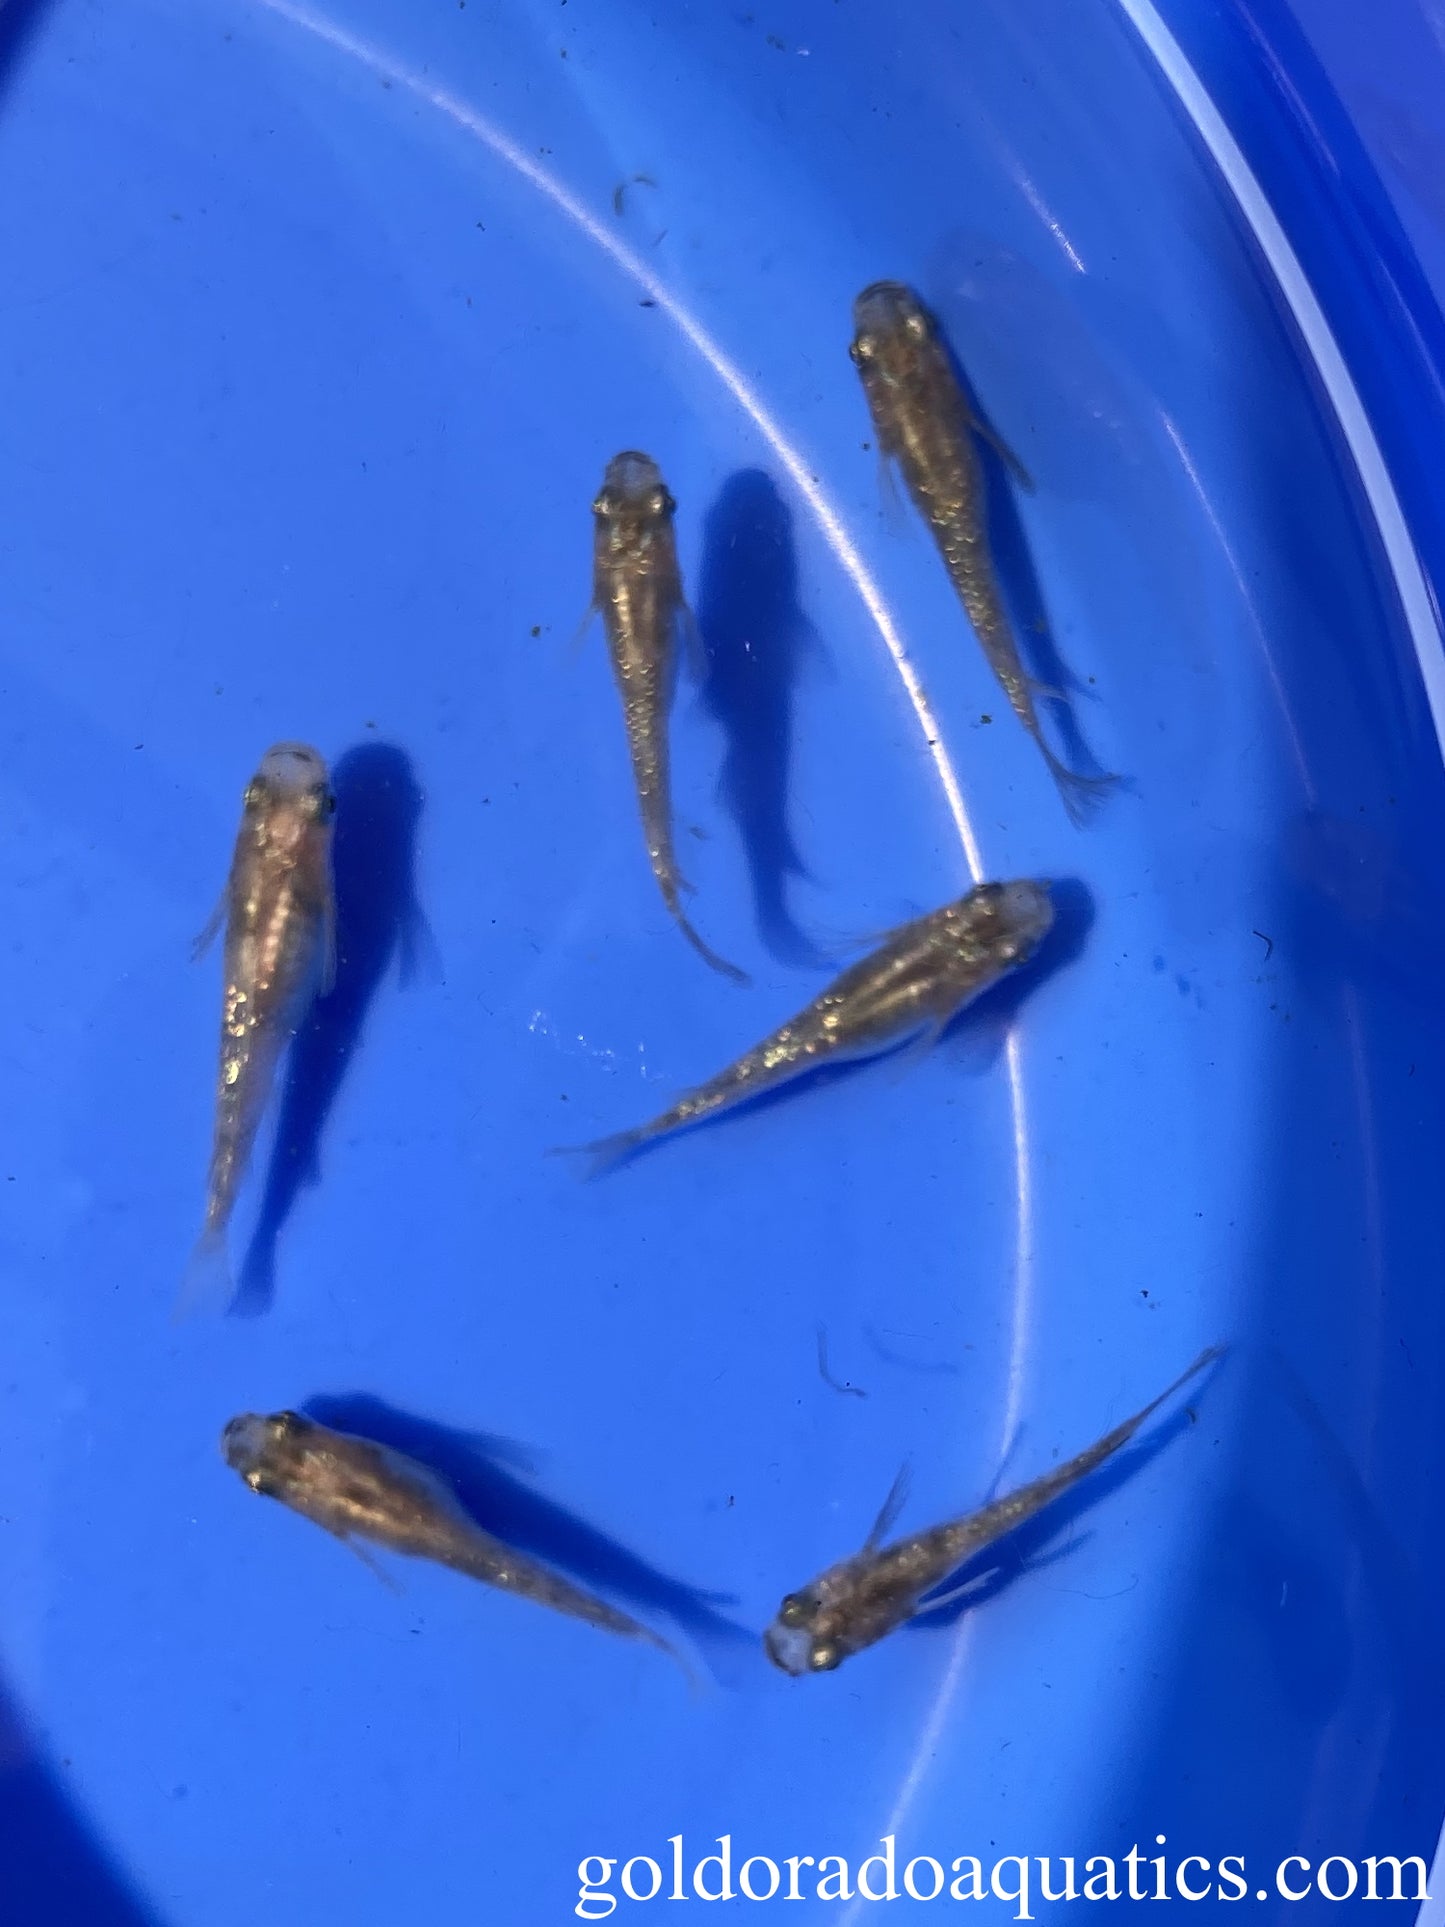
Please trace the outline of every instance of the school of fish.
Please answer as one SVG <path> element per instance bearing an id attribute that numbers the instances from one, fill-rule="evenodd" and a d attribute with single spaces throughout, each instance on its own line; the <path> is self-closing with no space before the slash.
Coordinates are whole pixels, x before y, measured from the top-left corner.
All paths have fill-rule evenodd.
<path id="1" fill-rule="evenodd" d="M 336 978 L 338 934 L 331 850 L 336 801 L 326 761 L 316 748 L 288 740 L 267 750 L 242 796 L 240 824 L 222 901 L 198 948 L 222 934 L 222 1011 L 210 1164 L 200 1236 L 185 1274 L 178 1309 L 226 1308 L 233 1294 L 228 1244 L 240 1194 L 290 1046 Z M 595 1175 L 663 1137 L 717 1118 L 824 1068 L 908 1047 L 928 1051 L 965 1009 L 1045 954 L 1057 912 L 1049 881 L 1023 877 L 982 883 L 891 931 L 793 1015 L 772 1023 L 758 1042 L 646 1121 L 580 1148 Z M 896 468 L 933 541 L 987 663 L 1044 760 L 1076 824 L 1118 784 L 1112 773 L 1072 769 L 1045 735 L 1038 702 L 1064 698 L 1033 676 L 1021 655 L 988 532 L 988 480 L 978 444 L 989 445 L 1020 484 L 1028 477 L 976 411 L 935 317 L 909 286 L 882 279 L 857 296 L 850 347 L 880 455 Z M 221 1455 L 248 1486 L 370 1558 L 367 1547 L 426 1561 L 604 1631 L 677 1655 L 660 1633 L 490 1530 L 439 1466 L 378 1440 L 284 1410 L 236 1415 L 223 1426 Z M 687 886 L 676 855 L 669 720 L 681 661 L 698 639 L 678 557 L 675 502 L 656 460 L 629 449 L 609 459 L 593 505 L 591 614 L 600 618 L 622 716 L 635 803 L 650 871 L 669 917 L 698 956 L 737 986 L 750 979 L 704 939 L 682 905 Z M 914 1620 L 969 1595 L 968 1565 L 1072 1492 L 1126 1445 L 1160 1408 L 1222 1355 L 1211 1346 L 1161 1394 L 1072 1458 L 982 1507 L 886 1543 L 902 1500 L 901 1480 L 861 1549 L 786 1596 L 760 1641 L 767 1659 L 790 1676 L 829 1672 Z"/>

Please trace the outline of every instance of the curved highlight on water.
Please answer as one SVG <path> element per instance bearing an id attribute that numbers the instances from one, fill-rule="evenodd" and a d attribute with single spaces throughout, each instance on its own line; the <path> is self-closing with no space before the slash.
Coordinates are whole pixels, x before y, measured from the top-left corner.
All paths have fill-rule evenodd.
<path id="1" fill-rule="evenodd" d="M 255 5 L 300 29 L 447 118 L 534 187 L 578 232 L 603 253 L 670 320 L 750 420 L 787 473 L 876 628 L 904 688 L 943 793 L 973 885 L 986 879 L 982 853 L 941 728 L 882 593 L 832 502 L 787 434 L 735 363 L 697 317 L 633 250 L 601 221 L 561 181 L 465 100 L 295 0 L 252 0 Z M 1032 1176 L 1020 1041 L 1010 1032 L 1005 1058 L 1015 1167 L 1016 1252 L 1006 1391 L 997 1451 L 1001 1459 L 1021 1417 L 1032 1338 L 1034 1309 Z M 972 1622 L 965 1616 L 954 1635 L 949 1662 L 885 1830 L 902 1831 L 963 1677 L 972 1637 Z M 849 1927 L 860 1903 L 856 1898 L 840 1918 L 840 1927 Z"/>

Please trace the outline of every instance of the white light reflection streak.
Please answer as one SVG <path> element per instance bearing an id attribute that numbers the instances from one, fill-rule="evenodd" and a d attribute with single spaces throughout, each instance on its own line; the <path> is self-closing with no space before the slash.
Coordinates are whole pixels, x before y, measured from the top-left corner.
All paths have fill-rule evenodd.
<path id="1" fill-rule="evenodd" d="M 880 591 L 836 510 L 783 430 L 715 339 L 637 254 L 603 224 L 560 181 L 468 103 L 321 16 L 288 0 L 253 0 L 255 4 L 280 17 L 437 111 L 488 149 L 538 191 L 662 310 L 722 383 L 771 448 L 808 507 L 819 530 L 857 592 L 888 651 L 923 734 L 974 884 L 985 878 L 982 855 L 940 727 Z M 1033 1323 L 1033 1213 L 1030 1156 L 1020 1043 L 1011 1033 L 1006 1050 L 1016 1189 L 1016 1262 L 1010 1325 L 1007 1389 L 998 1450 L 1001 1459 L 1021 1417 Z M 966 1615 L 957 1628 L 946 1670 L 889 1821 L 889 1830 L 900 1831 L 926 1772 L 964 1672 L 973 1625 Z"/>
<path id="2" fill-rule="evenodd" d="M 1253 594 L 1229 537 L 1175 421 L 1161 409 L 1160 420 L 1195 495 L 1202 515 L 1215 535 L 1219 550 L 1229 569 L 1244 607 L 1248 610 L 1258 639 L 1259 650 L 1277 705 L 1303 791 L 1312 807 L 1316 800 L 1316 793 L 1302 744 L 1280 673 L 1270 648 L 1267 631 L 1256 610 Z"/>
<path id="3" fill-rule="evenodd" d="M 1032 178 L 1020 168 L 1015 168 L 1014 178 L 1028 204 L 1055 239 L 1073 268 L 1081 274 L 1087 272 L 1086 266 L 1059 221 L 1043 198 Z"/>

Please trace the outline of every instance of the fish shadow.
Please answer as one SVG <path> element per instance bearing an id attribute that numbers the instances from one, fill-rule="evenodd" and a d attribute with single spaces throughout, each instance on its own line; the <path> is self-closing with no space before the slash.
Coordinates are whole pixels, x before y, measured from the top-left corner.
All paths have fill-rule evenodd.
<path id="1" fill-rule="evenodd" d="M 1195 1423 L 1188 1407 L 1159 1423 L 1142 1442 L 1132 1443 L 1029 1520 L 966 1561 L 938 1583 L 951 1589 L 967 1586 L 967 1592 L 931 1609 L 925 1600 L 908 1622 L 909 1629 L 936 1629 L 956 1622 L 963 1614 L 997 1597 L 1019 1579 L 1062 1562 L 1081 1541 L 1075 1536 L 1051 1552 L 1045 1549 L 1090 1509 L 1126 1483 Z M 1133 1590 L 1130 1585 L 1115 1590 Z"/>
<path id="2" fill-rule="evenodd" d="M 360 1044 L 372 1002 L 388 970 L 396 963 L 402 983 L 410 982 L 430 941 L 415 890 L 415 849 L 423 801 L 409 756 L 395 745 L 373 741 L 352 748 L 339 758 L 332 773 L 336 807 L 333 853 L 337 933 L 336 978 L 330 993 L 318 1000 L 292 1044 L 258 1218 L 245 1257 L 233 1310 L 240 1315 L 262 1315 L 273 1303 L 277 1246 L 301 1191 L 320 1182 L 320 1146 L 346 1074 Z"/>
<path id="3" fill-rule="evenodd" d="M 49 10 L 48 0 L 8 0 L 8 4 L 0 4 L 0 97 L 7 90 L 11 81 L 20 70 L 32 40 Z"/>
<path id="4" fill-rule="evenodd" d="M 704 1592 L 657 1570 L 625 1547 L 542 1494 L 506 1467 L 526 1460 L 525 1450 L 509 1443 L 414 1417 L 369 1394 L 338 1394 L 315 1398 L 303 1409 L 315 1421 L 383 1444 L 432 1468 L 451 1484 L 465 1510 L 480 1526 L 510 1546 L 640 1609 L 665 1613 L 701 1647 L 750 1641 L 754 1636 L 716 1609 L 734 1603 L 730 1595 Z"/>
<path id="5" fill-rule="evenodd" d="M 156 1927 L 160 1917 L 129 1886 L 122 1870 L 93 1836 L 64 1791 L 61 1777 L 45 1763 L 42 1747 L 33 1740 L 6 1689 L 0 1687 L 0 1803 L 3 1807 L 5 1847 L 0 1857 L 0 1919 L 15 1923 L 83 1923 L 83 1927 Z M 183 1797 L 184 1788 L 173 1791 L 170 1798 Z"/>
<path id="6" fill-rule="evenodd" d="M 774 956 L 788 964 L 820 965 L 828 960 L 795 919 L 789 900 L 793 883 L 808 876 L 789 821 L 789 773 L 794 732 L 794 694 L 801 667 L 823 647 L 797 600 L 797 567 L 790 512 L 768 473 L 751 467 L 729 476 L 705 521 L 696 615 L 705 661 L 701 703 L 723 728 L 727 742 L 719 791 L 738 826 L 744 847 L 760 936 Z"/>
<path id="7" fill-rule="evenodd" d="M 950 346 L 946 352 L 971 416 L 986 432 L 972 436 L 983 472 L 988 550 L 1012 620 L 1015 640 L 1026 671 L 1037 685 L 1036 699 L 1052 713 L 1064 760 L 1070 770 L 1082 778 L 1102 782 L 1111 776 L 1093 752 L 1078 721 L 1072 696 L 1093 694 L 1064 661 L 1050 623 L 1044 596 L 1020 516 L 1008 466 L 992 438 L 998 434 L 983 411 L 967 375 Z"/>

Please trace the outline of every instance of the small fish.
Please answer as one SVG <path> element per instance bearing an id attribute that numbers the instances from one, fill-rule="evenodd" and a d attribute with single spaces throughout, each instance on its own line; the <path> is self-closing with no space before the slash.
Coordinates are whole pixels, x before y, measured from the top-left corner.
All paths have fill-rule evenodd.
<path id="1" fill-rule="evenodd" d="M 268 1415 L 245 1413 L 230 1420 L 221 1434 L 222 1456 L 256 1493 L 276 1499 L 345 1542 L 361 1540 L 407 1556 L 429 1560 L 602 1629 L 646 1641 L 676 1657 L 671 1647 L 653 1631 L 484 1532 L 466 1513 L 451 1486 L 431 1468 L 379 1443 L 327 1427 L 290 1410 Z"/>
<path id="2" fill-rule="evenodd" d="M 578 1149 L 594 1158 L 594 1169 L 603 1169 L 643 1144 L 771 1090 L 822 1064 L 872 1056 L 913 1037 L 926 1050 L 964 1006 L 1031 957 L 1053 922 L 1053 909 L 1045 882 L 1024 880 L 980 885 L 964 897 L 898 928 L 872 953 L 843 972 L 812 1003 L 710 1081 L 694 1089 L 649 1123 Z"/>
<path id="3" fill-rule="evenodd" d="M 668 718 L 675 687 L 677 631 L 693 621 L 684 597 L 673 529 L 675 504 L 654 461 L 644 454 L 629 450 L 612 458 L 593 506 L 595 522 L 593 606 L 601 615 L 623 708 L 643 826 L 651 864 L 666 906 L 689 942 L 711 966 L 737 983 L 748 983 L 746 974 L 708 948 L 681 908 L 680 894 L 689 888 L 679 870 L 674 850 L 670 788 Z"/>
<path id="4" fill-rule="evenodd" d="M 326 764 L 315 748 L 283 742 L 269 749 L 245 792 L 242 821 L 222 902 L 196 947 L 199 955 L 224 923 L 224 991 L 215 1123 L 204 1225 L 187 1274 L 179 1309 L 188 1309 L 201 1298 L 230 1299 L 226 1233 L 282 1055 L 318 992 L 324 995 L 334 977 L 334 904 L 331 858 L 334 800 Z"/>
<path id="5" fill-rule="evenodd" d="M 834 1670 L 846 1659 L 875 1643 L 919 1613 L 933 1610 L 947 1601 L 923 1597 L 971 1557 L 1027 1521 L 1089 1475 L 1130 1440 L 1143 1423 L 1176 1392 L 1222 1354 L 1222 1346 L 1206 1350 L 1164 1393 L 1075 1457 L 1009 1495 L 964 1516 L 885 1546 L 879 1544 L 892 1522 L 899 1485 L 895 1487 L 862 1551 L 827 1570 L 802 1591 L 787 1595 L 762 1640 L 770 1660 L 792 1676 Z"/>
<path id="6" fill-rule="evenodd" d="M 996 676 L 1015 711 L 1044 756 L 1072 820 L 1080 821 L 1089 804 L 1118 780 L 1113 776 L 1084 777 L 1069 769 L 1045 740 L 1036 709 L 1036 696 L 1057 694 L 1030 679 L 1019 656 L 988 547 L 984 474 L 973 439 L 975 433 L 993 439 L 971 413 L 935 320 L 914 292 L 899 282 L 883 281 L 867 287 L 854 303 L 855 336 L 848 350 L 861 376 L 881 455 L 899 464 L 910 497 L 931 528 L 951 581 Z M 1000 444 L 995 444 L 1016 471 L 1017 465 Z"/>

